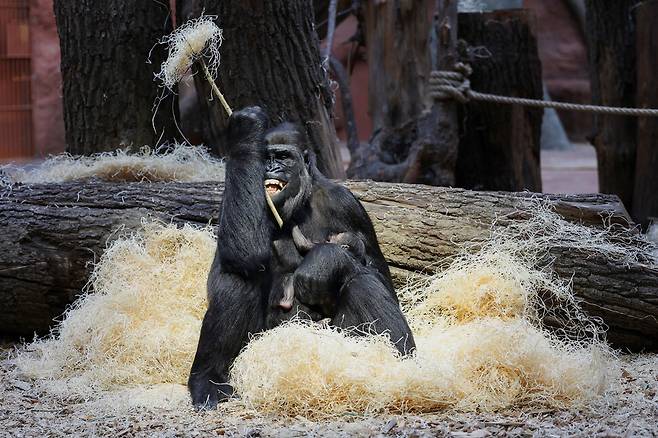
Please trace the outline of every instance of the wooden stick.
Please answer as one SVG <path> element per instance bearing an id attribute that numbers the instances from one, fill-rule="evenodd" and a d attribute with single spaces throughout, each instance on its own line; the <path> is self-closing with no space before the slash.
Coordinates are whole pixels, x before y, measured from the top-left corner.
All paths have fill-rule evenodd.
<path id="1" fill-rule="evenodd" d="M 210 85 L 213 91 L 216 96 L 220 101 L 228 116 L 230 117 L 233 112 L 223 95 L 215 83 L 210 72 L 207 67 L 204 60 L 200 57 L 199 60 L 201 67 L 206 79 Z"/>
<path id="2" fill-rule="evenodd" d="M 283 221 L 276 208 L 268 192 L 266 190 L 265 195 L 266 193 L 266 199 L 269 207 L 276 221 L 280 228 L 284 227 L 283 226 Z"/>

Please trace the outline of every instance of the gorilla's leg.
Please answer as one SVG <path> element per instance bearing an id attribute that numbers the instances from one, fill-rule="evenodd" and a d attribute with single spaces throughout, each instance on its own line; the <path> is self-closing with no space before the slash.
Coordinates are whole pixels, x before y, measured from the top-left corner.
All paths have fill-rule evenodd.
<path id="1" fill-rule="evenodd" d="M 188 385 L 194 406 L 210 409 L 216 407 L 217 403 L 233 396 L 233 389 L 229 383 L 228 369 L 243 347 L 247 344 L 250 335 L 263 331 L 265 322 L 263 296 L 261 285 L 246 281 L 239 275 L 220 273 L 209 287 L 214 287 L 215 299 L 211 300 L 203 321 L 197 350 L 188 381 Z"/>
<path id="2" fill-rule="evenodd" d="M 391 340 L 401 354 L 406 355 L 412 353 L 415 348 L 415 342 L 410 329 L 397 301 L 393 299 L 385 286 L 379 279 L 377 274 L 366 270 L 351 279 L 347 279 L 340 292 L 335 316 L 332 320 L 332 324 L 343 329 L 358 328 L 357 333 L 388 333 Z"/>

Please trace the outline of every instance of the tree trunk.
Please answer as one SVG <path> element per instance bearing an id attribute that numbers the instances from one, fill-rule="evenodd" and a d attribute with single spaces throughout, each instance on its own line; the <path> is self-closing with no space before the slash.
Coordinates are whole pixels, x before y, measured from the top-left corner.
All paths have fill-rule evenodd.
<path id="1" fill-rule="evenodd" d="M 634 107 L 636 103 L 635 45 L 636 41 L 633 8 L 643 0 L 587 0 L 587 28 L 593 100 L 595 104 L 616 107 Z M 595 130 L 593 141 L 597 150 L 600 192 L 618 195 L 630 211 L 632 207 L 636 161 L 637 119 L 629 117 L 598 115 L 594 118 Z"/>
<path id="2" fill-rule="evenodd" d="M 329 7 L 331 0 L 313 0 L 316 31 L 320 40 L 325 39 L 328 29 L 328 23 L 329 19 L 328 15 Z M 336 26 L 337 26 L 352 13 L 352 5 L 355 0 L 337 0 Z"/>
<path id="3" fill-rule="evenodd" d="M 204 9 L 206 14 L 218 16 L 225 40 L 221 48 L 222 60 L 219 73 L 218 84 L 233 109 L 254 105 L 263 106 L 275 123 L 284 121 L 299 122 L 306 131 L 316 153 L 321 171 L 331 178 L 341 178 L 345 175 L 332 118 L 333 96 L 326 72 L 321 63 L 318 38 L 314 29 L 313 3 L 306 0 L 272 0 L 264 2 L 259 0 L 191 0 L 195 4 L 187 18 L 198 16 Z M 199 74 L 195 79 L 202 107 L 202 113 L 208 117 L 207 123 L 210 129 L 209 142 L 223 155 L 222 134 L 228 118 L 217 102 L 208 102 L 211 90 Z"/>
<path id="4" fill-rule="evenodd" d="M 472 102 L 465 106 L 460 117 L 462 134 L 457 165 L 457 186 L 477 190 L 530 191 L 541 192 L 542 187 L 540 168 L 540 144 L 543 110 L 516 106 L 499 105 L 494 103 Z M 483 13 L 465 13 L 459 15 L 459 36 L 473 48 L 486 47 L 487 54 L 473 55 L 470 60 L 473 70 L 471 81 L 472 88 L 479 92 L 526 98 L 543 99 L 541 63 L 538 54 L 537 41 L 533 31 L 532 16 L 528 11 L 514 10 Z"/>
<path id="5" fill-rule="evenodd" d="M 171 31 L 168 3 L 154 1 L 96 0 L 55 0 L 54 6 L 61 47 L 61 66 L 63 82 L 64 113 L 67 149 L 71 154 L 87 154 L 131 146 L 137 148 L 147 145 L 155 147 L 163 141 L 177 137 L 174 119 L 177 109 L 172 95 L 161 102 L 154 120 L 156 131 L 152 125 L 154 103 L 162 91 L 156 84 L 153 79 L 166 55 L 164 48 L 159 47 L 151 53 L 151 64 L 147 63 L 152 47 L 165 34 Z"/>
<path id="6" fill-rule="evenodd" d="M 419 119 L 418 128 L 418 139 L 426 144 L 423 160 L 429 160 L 430 164 L 422 166 L 416 182 L 436 185 L 451 186 L 455 185 L 455 172 L 458 155 L 459 140 L 458 103 L 452 99 L 437 101 L 426 95 L 425 100 L 425 107 Z M 458 23 L 458 0 L 435 0 L 435 14 L 431 39 L 430 62 L 432 70 L 443 71 L 453 71 L 459 60 L 457 53 Z"/>
<path id="7" fill-rule="evenodd" d="M 365 13 L 367 56 L 369 67 L 369 112 L 372 118 L 374 131 L 382 129 L 395 129 L 417 117 L 425 107 L 425 97 L 430 68 L 430 39 L 431 24 L 427 16 L 428 7 L 434 1 L 422 0 L 415 3 L 405 0 L 394 0 L 385 2 L 369 1 L 364 5 Z M 391 159 L 405 151 L 390 151 Z"/>
<path id="8" fill-rule="evenodd" d="M 651 220 L 658 220 L 658 119 L 649 117 L 638 118 L 637 155 L 633 209 L 633 217 L 644 226 L 648 226 Z M 658 61 L 655 56 L 658 52 L 658 29 L 656 25 L 658 21 L 658 0 L 643 2 L 635 11 L 637 22 L 637 103 L 640 108 L 658 108 L 658 89 L 655 82 L 658 72 Z"/>
<path id="9" fill-rule="evenodd" d="M 91 268 L 88 262 L 98 259 L 113 231 L 124 224 L 129 230 L 138 228 L 142 217 L 149 215 L 166 221 L 189 222 L 204 225 L 217 217 L 224 185 L 217 183 L 180 184 L 170 183 L 130 183 L 74 182 L 64 184 L 17 186 L 0 203 L 0 226 L 4 232 L 0 238 L 0 333 L 32 334 L 33 329 L 44 333 L 86 282 Z M 493 220 L 501 227 L 530 217 L 529 199 L 535 197 L 553 201 L 555 210 L 564 218 L 600 228 L 604 220 L 625 225 L 630 219 L 617 198 L 603 195 L 579 195 L 567 196 L 474 192 L 414 185 L 400 185 L 366 182 L 347 182 L 347 186 L 357 195 L 373 220 L 381 246 L 399 285 L 410 274 L 431 269 L 438 262 L 457 253 L 463 243 L 487 240 Z M 636 263 L 626 264 L 579 250 L 567 243 L 552 248 L 549 254 L 555 258 L 554 267 L 561 277 L 574 282 L 575 293 L 584 300 L 586 308 L 594 315 L 601 316 L 610 327 L 610 338 L 616 345 L 636 349 L 658 349 L 658 268 Z"/>
<path id="10" fill-rule="evenodd" d="M 431 69 L 440 65 L 452 70 L 455 60 L 453 48 L 456 41 L 456 0 L 393 0 L 384 2 L 370 1 L 364 4 L 367 56 L 369 67 L 369 111 L 373 121 L 374 133 L 371 143 L 353 151 L 348 175 L 354 178 L 396 182 L 421 183 L 433 185 L 452 186 L 455 181 L 454 175 L 457 152 L 457 130 L 455 102 L 436 103 L 429 101 L 428 84 Z M 436 9 L 438 13 L 435 30 L 428 18 L 428 11 Z"/>

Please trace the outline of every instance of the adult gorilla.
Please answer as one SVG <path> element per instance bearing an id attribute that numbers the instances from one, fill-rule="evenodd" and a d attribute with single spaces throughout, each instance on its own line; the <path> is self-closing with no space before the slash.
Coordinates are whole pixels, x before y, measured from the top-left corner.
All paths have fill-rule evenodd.
<path id="1" fill-rule="evenodd" d="M 415 346 L 411 332 L 400 310 L 388 267 L 381 252 L 371 221 L 362 206 L 349 190 L 326 179 L 317 169 L 313 159 L 305 160 L 302 151 L 307 146 L 305 138 L 293 125 L 285 124 L 267 132 L 268 118 L 260 108 L 252 107 L 232 114 L 227 133 L 228 155 L 224 196 L 219 220 L 218 247 L 208 280 L 208 309 L 203 321 L 197 350 L 188 383 L 193 402 L 196 406 L 211 408 L 233 394 L 233 388 L 227 383 L 229 367 L 249 339 L 250 334 L 261 332 L 300 312 L 316 320 L 331 317 L 333 324 L 342 327 L 341 321 L 349 321 L 349 325 L 369 324 L 376 333 L 387 331 L 401 353 L 408 354 Z M 303 261 L 292 237 L 292 231 L 295 226 L 312 242 L 324 242 L 330 236 L 349 231 L 362 239 L 365 247 L 365 267 L 369 288 L 343 288 L 347 278 L 340 278 L 340 260 L 326 259 L 326 270 L 315 270 L 314 278 L 307 278 L 311 290 L 321 294 L 332 293 L 341 314 L 327 315 L 295 298 L 293 309 L 280 305 L 284 295 L 284 288 Z M 270 193 L 284 221 L 283 228 L 277 228 L 266 202 L 265 190 Z M 310 302 L 327 302 L 327 297 L 311 297 Z M 358 297 L 347 292 L 358 290 Z"/>

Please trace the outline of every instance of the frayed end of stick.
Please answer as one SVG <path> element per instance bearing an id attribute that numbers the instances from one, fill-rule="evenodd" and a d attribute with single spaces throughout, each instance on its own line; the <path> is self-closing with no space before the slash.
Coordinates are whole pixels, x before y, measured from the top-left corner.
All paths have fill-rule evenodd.
<path id="1" fill-rule="evenodd" d="M 188 21 L 174 32 L 163 38 L 160 43 L 168 46 L 169 54 L 167 59 L 163 64 L 160 72 L 155 75 L 167 88 L 172 89 L 189 71 L 194 62 L 203 57 L 213 78 L 215 78 L 220 64 L 220 54 L 219 49 L 223 40 L 222 31 L 215 23 L 216 16 L 202 16 L 197 19 Z"/>

